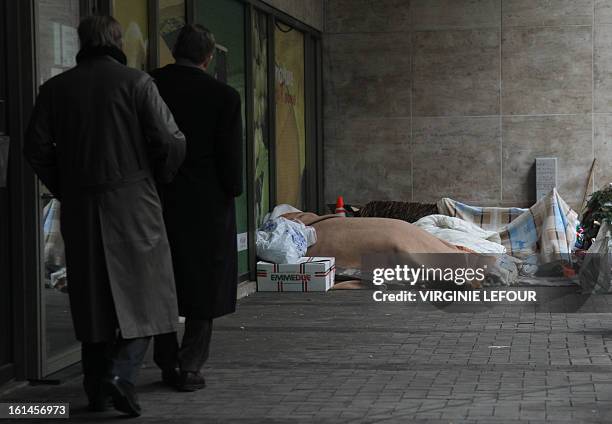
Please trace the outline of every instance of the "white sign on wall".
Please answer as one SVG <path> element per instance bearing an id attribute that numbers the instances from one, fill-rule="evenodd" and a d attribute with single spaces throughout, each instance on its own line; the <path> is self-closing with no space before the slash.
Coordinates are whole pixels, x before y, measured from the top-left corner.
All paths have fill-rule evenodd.
<path id="1" fill-rule="evenodd" d="M 536 200 L 539 200 L 544 197 L 557 186 L 557 160 L 556 156 L 551 158 L 536 158 Z"/>
<path id="2" fill-rule="evenodd" d="M 248 249 L 248 234 L 249 233 L 245 232 L 243 233 L 237 234 L 237 251 L 240 252 L 244 251 Z"/>

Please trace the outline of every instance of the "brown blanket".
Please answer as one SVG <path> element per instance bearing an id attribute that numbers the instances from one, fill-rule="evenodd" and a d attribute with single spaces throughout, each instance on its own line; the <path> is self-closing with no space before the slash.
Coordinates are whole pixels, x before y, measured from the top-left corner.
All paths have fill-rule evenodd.
<path id="1" fill-rule="evenodd" d="M 307 252 L 307 256 L 336 257 L 336 266 L 340 268 L 361 268 L 362 257 L 379 254 L 383 256 L 393 257 L 399 254 L 403 257 L 413 258 L 415 263 L 440 267 L 439 258 L 431 257 L 432 263 L 427 263 L 428 255 L 418 255 L 425 253 L 437 253 L 441 254 L 450 253 L 457 254 L 465 252 L 431 235 L 425 231 L 407 222 L 388 218 L 347 218 L 330 215 L 321 216 L 311 213 L 291 213 L 283 216 L 289 219 L 298 219 L 306 225 L 315 227 L 317 235 L 317 243 L 310 247 Z"/>

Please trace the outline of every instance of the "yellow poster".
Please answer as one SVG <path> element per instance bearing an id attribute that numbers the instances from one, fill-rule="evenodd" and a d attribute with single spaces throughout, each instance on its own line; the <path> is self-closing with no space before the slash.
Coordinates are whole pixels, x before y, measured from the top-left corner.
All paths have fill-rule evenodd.
<path id="1" fill-rule="evenodd" d="M 304 208 L 304 200 L 305 142 L 305 106 L 304 83 L 304 35 L 297 30 L 282 24 L 277 24 L 275 31 L 275 74 L 276 138 L 275 143 L 276 161 L 276 192 L 278 204 L 286 203 L 299 208 Z"/>
<path id="2" fill-rule="evenodd" d="M 268 124 L 269 119 L 268 104 L 268 80 L 267 15 L 261 12 L 255 11 L 252 16 L 252 23 L 253 103 L 253 123 L 255 158 L 255 223 L 258 228 L 263 222 L 263 218 L 270 208 L 270 170 Z"/>
<path id="3" fill-rule="evenodd" d="M 147 0 L 113 0 L 113 15 L 117 21 L 121 24 L 123 31 L 123 50 L 127 58 L 127 65 L 143 71 L 147 69 L 148 49 L 148 11 Z"/>

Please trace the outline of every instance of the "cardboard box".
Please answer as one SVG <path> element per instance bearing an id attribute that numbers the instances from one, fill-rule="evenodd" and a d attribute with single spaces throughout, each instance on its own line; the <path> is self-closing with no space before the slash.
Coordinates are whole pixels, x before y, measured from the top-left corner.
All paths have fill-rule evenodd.
<path id="1" fill-rule="evenodd" d="M 317 291 L 324 292 L 328 290 L 333 286 L 335 274 L 335 258 L 331 257 L 303 257 L 298 264 L 274 264 L 262 261 L 257 263 L 257 291 L 288 292 L 312 292 Z"/>

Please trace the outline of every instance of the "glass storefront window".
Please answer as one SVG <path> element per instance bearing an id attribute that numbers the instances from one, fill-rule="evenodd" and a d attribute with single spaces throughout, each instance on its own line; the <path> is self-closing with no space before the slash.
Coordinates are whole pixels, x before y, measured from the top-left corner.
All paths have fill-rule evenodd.
<path id="1" fill-rule="evenodd" d="M 161 67 L 174 62 L 172 51 L 180 30 L 185 24 L 185 0 L 159 0 L 159 66 Z"/>
<path id="2" fill-rule="evenodd" d="M 40 197 L 39 206 L 42 215 L 43 287 L 45 341 L 46 347 L 46 372 L 51 372 L 60 367 L 68 365 L 60 362 L 55 365 L 49 365 L 56 357 L 60 357 L 67 351 L 77 348 L 71 317 L 68 296 L 68 282 L 66 274 L 65 256 L 63 240 L 59 231 L 60 215 L 60 204 L 57 199 L 53 199 L 46 187 L 40 184 Z M 77 29 L 80 19 L 79 0 L 41 0 L 35 2 L 36 32 L 36 49 L 37 79 L 41 84 L 75 65 L 75 58 L 79 48 Z"/>
<path id="3" fill-rule="evenodd" d="M 304 37 L 303 33 L 278 21 L 274 32 L 275 58 L 275 111 L 276 133 L 275 147 L 276 193 L 277 204 L 289 204 L 300 209 L 304 209 L 305 185 L 306 148 L 305 127 L 305 90 L 304 78 L 305 60 Z"/>
<path id="4" fill-rule="evenodd" d="M 245 83 L 246 79 L 245 66 L 245 15 L 243 2 L 236 0 L 197 0 L 195 4 L 195 21 L 209 29 L 214 35 L 217 42 L 217 48 L 212 62 L 207 70 L 218 79 L 225 82 L 237 90 L 241 97 L 242 103 L 243 125 L 245 124 Z M 246 189 L 236 201 L 236 208 L 238 241 L 238 262 L 239 274 L 247 273 L 249 269 L 247 245 L 248 223 L 248 209 Z M 243 186 L 246 188 L 247 177 L 246 168 L 246 131 L 242 131 L 245 136 L 243 143 Z"/>
<path id="5" fill-rule="evenodd" d="M 270 207 L 270 187 L 268 115 L 268 55 L 267 16 L 262 12 L 254 11 L 252 18 L 252 30 L 253 96 L 253 114 L 255 161 L 255 222 L 257 227 L 261 226 L 264 217 Z"/>
<path id="6" fill-rule="evenodd" d="M 121 25 L 123 30 L 123 50 L 127 58 L 127 65 L 143 71 L 147 69 L 149 40 L 148 35 L 149 31 L 148 24 L 148 0 L 113 0 L 113 15 Z"/>
<path id="7" fill-rule="evenodd" d="M 38 80 L 40 84 L 76 65 L 75 59 L 79 46 L 77 30 L 80 19 L 79 10 L 79 0 L 41 0 L 36 2 L 37 30 L 37 37 L 36 42 Z"/>

